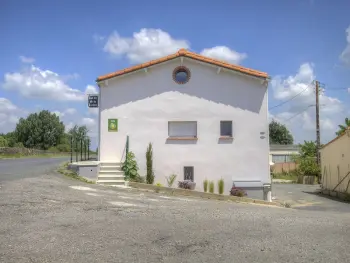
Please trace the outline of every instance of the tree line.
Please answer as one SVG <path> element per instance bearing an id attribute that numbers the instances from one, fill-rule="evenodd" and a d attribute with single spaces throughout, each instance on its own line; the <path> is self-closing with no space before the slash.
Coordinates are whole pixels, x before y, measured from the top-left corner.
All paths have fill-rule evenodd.
<path id="1" fill-rule="evenodd" d="M 85 125 L 81 126 L 76 125 L 67 132 L 66 131 L 66 127 L 60 119 L 58 115 L 47 110 L 43 110 L 38 113 L 33 113 L 26 117 L 19 120 L 14 131 L 0 134 L 0 147 L 23 147 L 44 150 L 64 152 L 69 152 L 71 143 L 73 143 L 73 148 L 80 152 L 82 146 L 90 145 L 90 139 L 88 135 L 88 130 Z"/>

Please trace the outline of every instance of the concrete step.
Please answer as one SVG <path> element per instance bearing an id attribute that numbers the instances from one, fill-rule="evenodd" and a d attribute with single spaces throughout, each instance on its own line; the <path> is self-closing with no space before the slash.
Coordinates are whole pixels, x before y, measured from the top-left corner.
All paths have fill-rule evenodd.
<path id="1" fill-rule="evenodd" d="M 98 179 L 97 182 L 97 184 L 112 185 L 125 185 L 125 181 L 123 180 L 107 180 L 103 179 L 103 180 Z"/>
<path id="2" fill-rule="evenodd" d="M 100 166 L 100 171 L 121 171 L 121 166 Z"/>
<path id="3" fill-rule="evenodd" d="M 100 165 L 100 167 L 106 167 L 110 166 L 117 167 L 121 167 L 122 165 L 122 163 L 118 162 L 101 162 Z"/>
<path id="4" fill-rule="evenodd" d="M 99 174 L 98 176 L 98 180 L 118 180 L 116 181 L 120 180 L 124 180 L 124 175 L 103 175 Z"/>
<path id="5" fill-rule="evenodd" d="M 115 175 L 124 175 L 124 172 L 120 170 L 101 170 L 100 169 L 99 174 L 106 175 L 110 174 Z"/>

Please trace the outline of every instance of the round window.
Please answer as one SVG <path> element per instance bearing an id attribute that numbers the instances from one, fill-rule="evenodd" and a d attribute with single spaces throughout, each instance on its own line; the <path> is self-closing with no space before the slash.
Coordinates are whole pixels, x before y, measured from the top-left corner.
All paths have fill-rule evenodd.
<path id="1" fill-rule="evenodd" d="M 189 81 L 190 77 L 190 70 L 185 67 L 181 66 L 176 68 L 175 69 L 173 72 L 173 78 L 176 83 L 180 84 L 184 84 Z"/>

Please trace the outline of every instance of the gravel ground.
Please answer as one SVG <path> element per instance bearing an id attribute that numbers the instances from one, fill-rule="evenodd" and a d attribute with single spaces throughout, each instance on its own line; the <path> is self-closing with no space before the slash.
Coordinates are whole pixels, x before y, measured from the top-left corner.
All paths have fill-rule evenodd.
<path id="1" fill-rule="evenodd" d="M 1 180 L 0 170 L 0 262 L 62 262 L 66 263 L 73 262 L 177 262 L 299 262 L 347 262 L 350 256 L 348 245 L 350 241 L 350 214 L 344 213 L 317 211 L 307 211 L 219 201 L 164 196 L 154 193 L 140 192 L 136 190 L 118 189 L 86 184 L 58 175 L 42 174 L 34 177 L 12 180 Z"/>

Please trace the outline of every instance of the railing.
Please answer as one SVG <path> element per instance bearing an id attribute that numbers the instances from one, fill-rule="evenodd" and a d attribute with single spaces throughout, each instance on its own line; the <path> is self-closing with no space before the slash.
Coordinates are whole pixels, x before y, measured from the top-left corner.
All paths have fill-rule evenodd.
<path id="1" fill-rule="evenodd" d="M 124 153 L 125 155 L 125 160 L 127 160 L 127 158 L 129 151 L 129 136 L 127 136 L 126 143 L 122 153 L 122 156 L 120 160 L 120 163 L 124 162 L 123 161 Z"/>

